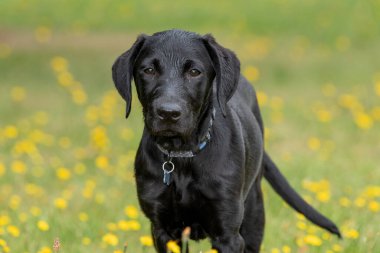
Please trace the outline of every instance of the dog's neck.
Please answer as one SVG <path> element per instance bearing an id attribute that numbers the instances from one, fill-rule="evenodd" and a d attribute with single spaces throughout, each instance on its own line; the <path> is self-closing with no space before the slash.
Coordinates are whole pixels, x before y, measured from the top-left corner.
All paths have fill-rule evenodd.
<path id="1" fill-rule="evenodd" d="M 186 137 L 156 137 L 156 141 L 157 145 L 161 152 L 165 153 L 172 152 L 178 157 L 191 157 L 195 155 L 198 151 L 202 150 L 211 138 L 210 134 L 212 127 L 215 115 L 215 110 L 211 103 L 207 103 L 201 113 L 196 127 L 190 136 Z"/>

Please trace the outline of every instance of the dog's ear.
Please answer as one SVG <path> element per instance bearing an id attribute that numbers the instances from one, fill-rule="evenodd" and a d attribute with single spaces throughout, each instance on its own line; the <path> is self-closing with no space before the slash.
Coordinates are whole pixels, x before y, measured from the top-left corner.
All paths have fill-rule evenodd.
<path id="1" fill-rule="evenodd" d="M 132 47 L 117 58 L 112 67 L 112 75 L 113 81 L 119 93 L 126 102 L 126 118 L 128 118 L 131 108 L 132 93 L 131 90 L 131 83 L 133 75 L 133 67 L 136 59 L 146 39 L 146 35 L 140 35 L 135 42 Z"/>
<path id="2" fill-rule="evenodd" d="M 212 35 L 208 34 L 203 37 L 203 39 L 206 47 L 212 60 L 216 74 L 217 88 L 217 98 L 222 112 L 225 117 L 226 115 L 226 109 L 227 103 L 232 96 L 236 90 L 239 81 L 240 75 L 240 63 L 238 59 L 234 53 L 230 50 L 223 47 L 216 42 Z"/>

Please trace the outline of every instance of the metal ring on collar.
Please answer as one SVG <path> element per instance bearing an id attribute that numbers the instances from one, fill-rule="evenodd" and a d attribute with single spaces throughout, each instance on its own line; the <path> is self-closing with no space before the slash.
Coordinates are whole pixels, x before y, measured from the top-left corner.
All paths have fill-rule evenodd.
<path id="1" fill-rule="evenodd" d="M 174 162 L 169 161 L 165 161 L 162 166 L 163 171 L 166 173 L 170 173 L 174 171 L 174 167 L 175 167 L 173 163 Z M 166 170 L 165 167 L 166 163 L 167 164 L 171 166 L 171 169 L 170 170 Z"/>

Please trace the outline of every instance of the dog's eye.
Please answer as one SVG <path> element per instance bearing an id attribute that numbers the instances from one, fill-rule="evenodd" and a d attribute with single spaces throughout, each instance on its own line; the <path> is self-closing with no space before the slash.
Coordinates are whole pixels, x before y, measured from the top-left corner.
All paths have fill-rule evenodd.
<path id="1" fill-rule="evenodd" d="M 144 73 L 150 75 L 154 75 L 155 74 L 155 70 L 152 68 L 146 68 L 145 70 L 144 68 Z"/>
<path id="2" fill-rule="evenodd" d="M 195 77 L 199 76 L 201 73 L 199 70 L 195 69 L 191 69 L 189 72 L 190 76 Z"/>

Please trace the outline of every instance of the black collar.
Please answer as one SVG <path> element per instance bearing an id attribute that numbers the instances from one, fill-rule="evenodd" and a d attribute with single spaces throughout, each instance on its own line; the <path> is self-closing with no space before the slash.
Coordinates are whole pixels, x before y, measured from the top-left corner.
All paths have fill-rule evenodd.
<path id="1" fill-rule="evenodd" d="M 210 119 L 208 128 L 204 136 L 203 136 L 198 144 L 194 150 L 190 150 L 172 151 L 166 149 L 159 144 L 157 142 L 156 144 L 159 150 L 163 153 L 170 158 L 175 157 L 184 158 L 188 158 L 193 157 L 195 156 L 205 148 L 209 142 L 211 138 L 211 133 L 213 124 L 215 117 L 216 112 L 215 108 L 212 108 L 212 111 Z"/>

